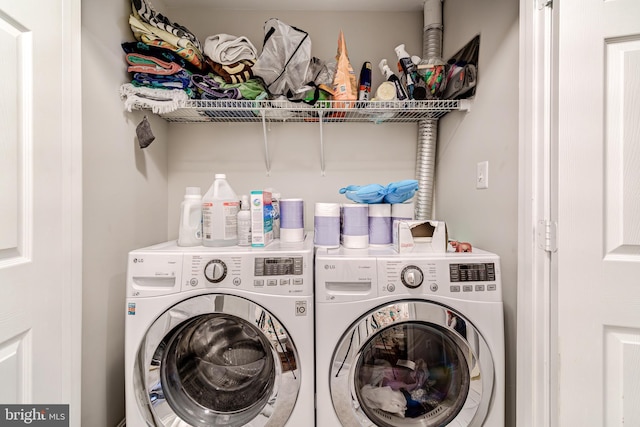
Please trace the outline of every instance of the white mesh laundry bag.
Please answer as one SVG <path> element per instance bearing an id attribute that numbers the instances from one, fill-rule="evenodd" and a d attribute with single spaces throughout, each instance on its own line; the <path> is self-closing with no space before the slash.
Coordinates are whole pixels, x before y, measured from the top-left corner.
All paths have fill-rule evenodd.
<path id="1" fill-rule="evenodd" d="M 265 21 L 264 31 L 265 37 L 262 51 L 252 69 L 254 75 L 262 78 L 269 92 L 273 95 L 283 95 L 289 98 L 294 98 L 298 94 L 303 93 L 310 89 L 308 78 L 311 55 L 311 40 L 308 33 L 274 18 Z"/>

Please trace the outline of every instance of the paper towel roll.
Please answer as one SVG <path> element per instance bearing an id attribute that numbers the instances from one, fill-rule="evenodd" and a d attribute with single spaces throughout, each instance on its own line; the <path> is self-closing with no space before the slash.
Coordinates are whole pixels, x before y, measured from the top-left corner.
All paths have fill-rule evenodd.
<path id="1" fill-rule="evenodd" d="M 280 240 L 283 242 L 300 242 L 304 241 L 304 203 L 303 199 L 280 199 Z"/>
<path id="2" fill-rule="evenodd" d="M 315 203 L 314 228 L 314 245 L 319 247 L 336 248 L 340 246 L 340 204 L 336 203 Z"/>
<path id="3" fill-rule="evenodd" d="M 344 247 L 357 249 L 369 247 L 369 205 L 365 204 L 343 204 L 341 211 L 341 241 Z"/>
<path id="4" fill-rule="evenodd" d="M 392 204 L 391 208 L 392 225 L 395 220 L 415 220 L 415 205 L 413 201 L 413 202 Z"/>
<path id="5" fill-rule="evenodd" d="M 391 207 L 391 204 L 369 204 L 369 245 L 388 245 L 392 243 Z"/>

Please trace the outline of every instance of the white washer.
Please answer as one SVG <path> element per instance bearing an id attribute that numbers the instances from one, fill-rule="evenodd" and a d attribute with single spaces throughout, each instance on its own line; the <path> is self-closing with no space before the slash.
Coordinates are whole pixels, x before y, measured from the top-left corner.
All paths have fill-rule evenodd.
<path id="1" fill-rule="evenodd" d="M 125 352 L 126 422 L 128 427 L 149 426 L 307 426 L 314 416 L 313 241 L 311 236 L 300 244 L 273 242 L 265 248 L 244 248 L 236 246 L 224 248 L 181 248 L 169 242 L 130 252 L 127 279 Z"/>
<path id="2" fill-rule="evenodd" d="M 393 426 L 441 426 L 458 427 L 481 426 L 504 427 L 505 394 L 504 329 L 500 261 L 497 255 L 474 248 L 472 253 L 419 253 L 399 254 L 390 247 L 355 250 L 341 249 L 317 249 L 315 270 L 316 326 L 316 365 L 317 423 L 318 427 Z"/>

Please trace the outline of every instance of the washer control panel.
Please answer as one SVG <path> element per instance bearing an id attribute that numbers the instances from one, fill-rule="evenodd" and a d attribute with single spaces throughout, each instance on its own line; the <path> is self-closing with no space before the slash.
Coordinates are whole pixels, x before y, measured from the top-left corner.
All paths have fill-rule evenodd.
<path id="1" fill-rule="evenodd" d="M 311 251 L 309 254 L 287 254 L 266 256 L 258 253 L 252 253 L 240 255 L 232 254 L 221 254 L 214 256 L 203 254 L 184 254 L 182 289 L 187 290 L 206 288 L 220 288 L 229 287 L 273 294 L 294 294 L 313 291 L 313 278 L 311 268 L 313 264 Z"/>
<path id="2" fill-rule="evenodd" d="M 294 275 L 298 276 L 303 274 L 303 256 L 294 256 L 292 257 L 256 257 L 254 263 L 254 276 L 271 276 Z"/>

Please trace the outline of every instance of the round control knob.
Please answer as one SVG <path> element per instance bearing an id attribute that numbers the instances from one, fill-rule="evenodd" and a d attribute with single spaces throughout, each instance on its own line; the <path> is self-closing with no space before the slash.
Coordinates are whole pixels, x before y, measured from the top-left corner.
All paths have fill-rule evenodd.
<path id="1" fill-rule="evenodd" d="M 210 261 L 205 265 L 204 270 L 204 275 L 207 280 L 212 283 L 218 283 L 222 281 L 226 276 L 227 272 L 227 268 L 225 263 L 219 259 L 215 259 Z"/>
<path id="2" fill-rule="evenodd" d="M 416 266 L 411 265 L 406 267 L 402 270 L 401 276 L 401 280 L 404 285 L 409 288 L 417 288 L 422 284 L 423 280 L 423 273 L 420 268 Z"/>

